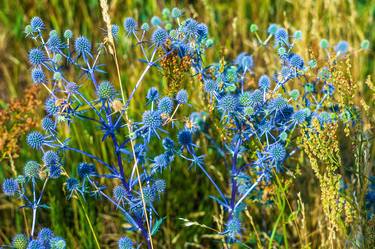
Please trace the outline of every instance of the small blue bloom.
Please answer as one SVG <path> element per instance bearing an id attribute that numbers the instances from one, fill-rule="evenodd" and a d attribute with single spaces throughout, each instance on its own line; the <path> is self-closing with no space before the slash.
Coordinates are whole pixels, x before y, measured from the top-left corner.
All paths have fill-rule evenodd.
<path id="1" fill-rule="evenodd" d="M 90 163 L 83 162 L 79 164 L 78 169 L 78 173 L 81 178 L 89 177 L 91 176 L 95 176 L 97 175 L 95 166 L 94 165 Z"/>
<path id="2" fill-rule="evenodd" d="M 337 53 L 344 54 L 348 51 L 349 47 L 349 43 L 346 41 L 340 41 L 340 42 L 336 44 L 335 48 L 335 52 Z"/>
<path id="3" fill-rule="evenodd" d="M 29 55 L 28 55 L 30 63 L 35 66 L 39 66 L 46 62 L 47 58 L 42 50 L 41 50 L 37 48 L 34 48 L 29 51 Z"/>
<path id="4" fill-rule="evenodd" d="M 12 179 L 5 179 L 5 180 L 2 185 L 2 189 L 5 195 L 10 196 L 14 196 L 18 190 L 18 184 L 16 180 Z"/>
<path id="5" fill-rule="evenodd" d="M 42 69 L 38 67 L 34 68 L 33 67 L 32 74 L 32 79 L 35 84 L 39 84 L 46 83 L 46 78 L 44 73 Z"/>
<path id="6" fill-rule="evenodd" d="M 263 75 L 259 78 L 258 83 L 258 85 L 261 89 L 266 90 L 270 87 L 271 83 L 270 79 L 267 75 Z"/>
<path id="7" fill-rule="evenodd" d="M 151 39 L 153 44 L 155 44 L 156 47 L 159 47 L 163 45 L 166 41 L 168 37 L 168 33 L 163 29 L 161 28 L 157 28 L 159 29 L 155 30 L 153 34 Z"/>
<path id="8" fill-rule="evenodd" d="M 45 142 L 45 138 L 40 132 L 34 131 L 35 132 L 30 132 L 27 136 L 26 140 L 29 146 L 34 149 L 38 149 L 38 150 L 42 148 L 42 147 Z"/>
<path id="9" fill-rule="evenodd" d="M 158 105 L 158 109 L 161 113 L 170 114 L 172 113 L 174 107 L 173 104 L 173 100 L 169 97 L 164 97 L 159 101 Z"/>
<path id="10" fill-rule="evenodd" d="M 176 99 L 179 104 L 186 104 L 188 101 L 188 94 L 186 90 L 183 89 L 179 91 L 176 95 Z"/>
<path id="11" fill-rule="evenodd" d="M 124 27 L 126 31 L 128 34 L 133 33 L 136 31 L 137 27 L 137 23 L 134 18 L 129 17 L 124 20 Z"/>
<path id="12" fill-rule="evenodd" d="M 134 249 L 132 240 L 130 238 L 126 237 L 122 237 L 118 242 L 118 248 L 121 249 Z"/>
<path id="13" fill-rule="evenodd" d="M 38 18 L 37 16 L 32 18 L 30 24 L 32 28 L 32 29 L 34 32 L 38 32 L 42 31 L 45 27 L 43 20 L 39 17 Z"/>
<path id="14" fill-rule="evenodd" d="M 75 51 L 76 51 L 78 55 L 82 55 L 85 59 L 86 55 L 90 55 L 91 51 L 91 44 L 89 40 L 86 37 L 82 36 L 80 37 L 78 37 L 75 41 Z"/>

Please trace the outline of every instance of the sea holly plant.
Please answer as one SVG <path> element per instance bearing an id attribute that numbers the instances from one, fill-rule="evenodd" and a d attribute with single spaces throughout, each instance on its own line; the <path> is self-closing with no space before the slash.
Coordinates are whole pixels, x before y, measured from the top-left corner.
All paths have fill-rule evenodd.
<path id="1" fill-rule="evenodd" d="M 161 199 L 167 185 L 160 177 L 160 173 L 169 168 L 176 155 L 181 155 L 183 148 L 192 148 L 185 134 L 190 134 L 184 130 L 180 131 L 178 139 L 182 144 L 180 148 L 170 136 L 173 132 L 177 133 L 180 121 L 184 117 L 178 117 L 178 110 L 188 105 L 189 93 L 183 88 L 162 97 L 157 88 L 153 87 L 149 89 L 145 98 L 145 110 L 140 121 L 131 121 L 127 113 L 131 103 L 147 72 L 153 69 L 168 70 L 159 64 L 166 65 L 172 61 L 180 61 L 184 69 L 180 76 L 191 68 L 198 70 L 202 67 L 202 56 L 209 45 L 207 26 L 192 19 L 181 20 L 181 10 L 174 8 L 168 17 L 167 27 L 156 17 L 151 18 L 151 26 L 147 23 L 140 24 L 131 17 L 125 19 L 123 25 L 125 33 L 121 38 L 119 25 L 111 25 L 103 42 L 93 43 L 86 36 L 75 34 L 70 30 L 65 30 L 63 36 L 54 30 L 47 31 L 47 27 L 40 17 L 33 17 L 30 23 L 25 29 L 26 36 L 35 42 L 36 47 L 30 50 L 28 57 L 31 68 L 31 77 L 34 83 L 47 89 L 49 95 L 44 102 L 46 115 L 41 124 L 42 130 L 30 132 L 27 136 L 27 144 L 41 156 L 41 162 L 30 161 L 25 165 L 24 176 L 19 176 L 15 179 L 7 179 L 3 184 L 3 190 L 7 195 L 21 197 L 26 204 L 23 208 L 31 208 L 33 213 L 31 234 L 22 237 L 27 248 L 36 248 L 34 244 L 43 242 L 34 232 L 37 221 L 37 211 L 48 206 L 43 201 L 43 194 L 47 189 L 49 180 L 64 177 L 68 198 L 103 198 L 123 215 L 130 226 L 129 230 L 134 231 L 143 236 L 143 241 L 135 241 L 125 236 L 119 239 L 117 247 L 124 249 L 145 247 L 153 248 L 152 236 L 156 234 L 164 219 L 160 217 L 153 204 Z M 127 98 L 122 85 L 118 87 L 107 79 L 106 66 L 100 63 L 103 56 L 109 56 L 106 52 L 108 39 L 112 39 L 115 43 L 126 36 L 135 40 L 141 51 L 145 68 Z M 106 161 L 98 156 L 72 146 L 74 138 L 64 137 L 61 128 L 74 126 L 79 122 L 91 122 L 101 130 L 101 143 L 109 143 L 113 149 L 114 160 Z M 67 150 L 82 155 L 86 160 L 75 167 L 66 167 L 70 162 L 63 160 Z M 65 243 L 59 241 L 51 234 L 48 248 L 65 248 Z M 26 185 L 31 185 L 31 198 L 27 196 Z M 76 69 L 78 74 L 73 76 L 67 72 Z M 159 143 L 162 151 L 155 150 L 155 143 Z M 19 242 L 21 235 L 16 235 L 14 245 Z M 67 168 L 77 168 L 77 172 L 69 172 Z M 42 185 L 41 192 L 37 193 L 37 186 Z M 173 77 L 172 82 L 178 83 L 178 79 Z M 100 179 L 107 179 L 105 186 Z"/>

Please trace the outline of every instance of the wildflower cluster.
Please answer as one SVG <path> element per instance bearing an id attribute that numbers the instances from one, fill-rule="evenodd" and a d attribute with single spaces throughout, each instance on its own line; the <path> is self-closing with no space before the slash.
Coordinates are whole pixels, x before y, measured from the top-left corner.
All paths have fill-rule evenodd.
<path id="1" fill-rule="evenodd" d="M 14 179 L 7 179 L 1 184 L 5 195 L 20 197 L 33 214 L 30 236 L 16 235 L 12 246 L 16 248 L 66 248 L 65 241 L 46 228 L 36 236 L 37 210 L 48 207 L 42 200 L 50 180 L 64 178 L 68 198 L 103 198 L 116 208 L 130 225 L 128 230 L 137 232 L 144 238 L 141 242 L 124 236 L 118 239 L 118 248 L 126 249 L 143 247 L 153 248 L 152 236 L 156 234 L 163 221 L 159 216 L 155 206 L 167 188 L 166 183 L 161 177 L 161 173 L 170 168 L 177 157 L 187 161 L 191 168 L 196 168 L 205 175 L 218 193 L 217 197 L 211 196 L 225 211 L 225 225 L 220 234 L 227 244 L 239 242 L 244 228 L 242 224 L 242 214 L 246 207 L 246 199 L 257 198 L 256 192 L 272 183 L 274 175 L 286 172 L 285 161 L 298 150 L 294 135 L 303 127 L 306 134 L 320 134 L 325 126 L 334 127 L 340 122 L 353 125 L 358 119 L 351 101 L 336 101 L 334 93 L 340 74 L 332 78 L 331 68 L 349 52 L 349 43 L 340 41 L 336 46 L 332 57 L 327 40 L 321 40 L 321 48 L 327 52 L 327 67 L 319 68 L 314 59 L 308 60 L 293 51 L 298 41 L 302 39 L 302 33 L 298 31 L 291 35 L 287 30 L 274 24 L 270 25 L 267 31 L 268 36 L 264 41 L 259 38 L 257 25 L 250 26 L 251 32 L 255 33 L 260 46 L 269 46 L 273 48 L 280 62 L 280 69 L 260 75 L 255 74 L 256 63 L 249 53 L 241 53 L 232 61 L 221 60 L 217 63 L 206 64 L 204 58 L 206 49 L 213 45 L 206 25 L 192 18 L 182 19 L 183 13 L 179 8 L 163 9 L 162 17 L 153 16 L 149 23 L 140 24 L 132 17 L 125 18 L 122 29 L 114 24 L 104 35 L 112 34 L 115 43 L 126 37 L 134 40 L 143 56 L 140 60 L 146 64 L 144 70 L 132 89 L 124 89 L 121 82 L 111 82 L 101 61 L 106 52 L 108 37 L 96 44 L 87 37 L 66 29 L 62 35 L 55 30 L 49 31 L 40 17 L 34 17 L 25 29 L 26 36 L 36 42 L 36 47 L 30 50 L 28 57 L 31 68 L 31 77 L 34 83 L 47 89 L 49 94 L 44 104 L 46 114 L 41 123 L 41 129 L 27 133 L 26 143 L 40 155 L 40 160 L 27 162 L 24 166 L 23 174 Z M 90 122 L 100 129 L 100 143 L 106 143 L 112 150 L 113 160 L 105 160 L 99 156 L 74 147 L 74 140 L 63 136 L 62 129 L 74 126 L 79 122 Z M 142 118 L 129 117 L 129 108 L 147 73 L 154 68 L 160 69 L 168 84 L 167 95 L 163 95 L 156 87 L 151 87 L 144 98 Z M 209 115 L 196 108 L 183 123 L 178 110 L 190 106 L 189 92 L 183 88 L 181 83 L 188 74 L 199 81 L 211 107 Z M 216 157 L 221 157 L 229 170 L 229 186 L 225 188 L 209 173 L 199 143 L 206 143 L 218 151 Z M 65 157 L 67 151 L 82 155 L 86 160 L 76 165 L 77 172 L 67 172 L 69 162 Z M 223 136 L 215 138 L 212 129 L 218 122 L 220 128 L 226 131 Z M 302 93 L 290 82 L 297 83 L 304 89 Z M 72 76 L 68 72 L 72 69 L 79 71 L 78 75 Z M 207 141 L 195 140 L 201 134 Z M 253 79 L 257 82 L 256 87 L 248 83 Z"/>

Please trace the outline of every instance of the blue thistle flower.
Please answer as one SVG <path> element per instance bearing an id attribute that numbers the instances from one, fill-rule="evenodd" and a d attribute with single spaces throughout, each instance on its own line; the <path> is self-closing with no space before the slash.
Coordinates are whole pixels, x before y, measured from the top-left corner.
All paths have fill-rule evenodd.
<path id="1" fill-rule="evenodd" d="M 301 58 L 302 57 L 296 54 L 294 54 L 290 57 L 289 61 L 291 65 L 292 66 L 298 69 L 303 69 L 304 65 L 304 60 Z"/>
<path id="2" fill-rule="evenodd" d="M 51 249 L 65 249 L 66 247 L 66 242 L 63 238 L 59 237 L 55 237 L 51 239 L 50 242 Z"/>
<path id="3" fill-rule="evenodd" d="M 184 24 L 183 30 L 185 34 L 188 38 L 194 38 L 198 37 L 198 27 L 199 23 L 195 20 L 191 18 L 189 18 L 189 19 L 185 21 L 185 26 Z"/>
<path id="4" fill-rule="evenodd" d="M 294 113 L 293 112 L 292 119 L 296 124 L 300 124 L 304 122 L 305 122 L 307 114 L 306 116 L 306 114 L 305 110 L 300 110 L 298 111 Z"/>
<path id="5" fill-rule="evenodd" d="M 105 100 L 111 99 L 115 97 L 116 93 L 116 91 L 112 84 L 108 81 L 104 81 L 100 83 L 97 90 L 97 95 L 98 95 L 100 99 Z"/>
<path id="6" fill-rule="evenodd" d="M 123 24 L 125 29 L 128 34 L 128 35 L 135 32 L 137 28 L 137 23 L 135 19 L 131 17 L 129 17 L 125 19 Z"/>
<path id="7" fill-rule="evenodd" d="M 287 100 L 285 100 L 285 99 L 281 97 L 277 97 L 277 98 L 271 100 L 269 104 L 268 105 L 268 109 L 272 111 L 279 111 L 286 107 L 287 105 Z"/>
<path id="8" fill-rule="evenodd" d="M 161 113 L 170 114 L 173 110 L 173 100 L 169 97 L 164 97 L 159 101 L 158 105 L 158 109 Z"/>
<path id="9" fill-rule="evenodd" d="M 38 240 L 31 240 L 28 245 L 27 249 L 46 249 L 44 245 Z"/>
<path id="10" fill-rule="evenodd" d="M 244 52 L 238 55 L 235 61 L 235 63 L 243 73 L 244 72 L 251 70 L 253 68 L 254 64 L 252 56 Z"/>
<path id="11" fill-rule="evenodd" d="M 264 97 L 262 91 L 261 92 L 258 88 L 257 90 L 253 91 L 251 95 L 251 100 L 252 104 L 251 105 L 253 106 L 258 105 L 262 103 L 263 103 Z"/>
<path id="12" fill-rule="evenodd" d="M 23 170 L 25 177 L 33 178 L 37 178 L 39 177 L 40 165 L 35 161 L 27 161 L 25 165 Z"/>
<path id="13" fill-rule="evenodd" d="M 153 16 L 151 19 L 151 21 L 150 21 L 153 26 L 160 26 L 162 23 L 161 19 L 157 16 Z"/>
<path id="14" fill-rule="evenodd" d="M 159 94 L 158 90 L 154 87 L 153 87 L 149 89 L 147 93 L 146 97 L 148 101 L 148 103 L 154 102 L 155 101 L 159 98 Z"/>
<path id="15" fill-rule="evenodd" d="M 150 188 L 152 187 L 147 186 L 142 189 L 143 195 L 144 200 L 146 204 L 151 205 L 153 201 L 154 203 L 155 198 L 155 194 L 154 189 Z"/>
<path id="16" fill-rule="evenodd" d="M 79 56 L 82 55 L 85 59 L 87 55 L 91 55 L 91 44 L 89 40 L 85 37 L 83 36 L 79 36 L 75 41 L 75 50 Z"/>
<path id="17" fill-rule="evenodd" d="M 241 93 L 239 96 L 239 102 L 242 106 L 247 107 L 252 105 L 253 103 L 252 98 L 252 94 L 249 92 L 248 91 Z"/>
<path id="18" fill-rule="evenodd" d="M 283 145 L 279 143 L 275 143 L 271 145 L 270 145 L 268 149 L 268 152 L 272 160 L 276 161 L 277 162 L 281 162 L 285 159 L 286 155 L 286 151 Z"/>
<path id="19" fill-rule="evenodd" d="M 18 190 L 18 184 L 16 180 L 12 179 L 5 179 L 5 180 L 2 185 L 2 189 L 5 195 L 10 196 L 14 196 Z"/>
<path id="20" fill-rule="evenodd" d="M 227 222 L 226 227 L 225 233 L 229 235 L 229 237 L 234 237 L 240 232 L 241 228 L 241 223 L 238 218 L 234 217 L 233 217 Z"/>
<path id="21" fill-rule="evenodd" d="M 192 133 L 188 130 L 184 129 L 184 130 L 179 131 L 178 136 L 178 140 L 179 144 L 185 147 L 189 147 L 193 145 Z"/>
<path id="22" fill-rule="evenodd" d="M 183 89 L 179 91 L 176 95 L 176 99 L 179 104 L 186 104 L 188 101 L 188 94 L 186 90 Z"/>
<path id="23" fill-rule="evenodd" d="M 72 193 L 74 191 L 78 190 L 79 186 L 79 183 L 77 179 L 75 178 L 70 178 L 68 179 L 67 179 L 66 183 L 66 187 L 68 191 L 68 192 Z"/>
<path id="24" fill-rule="evenodd" d="M 145 111 L 143 115 L 143 123 L 146 128 L 151 128 L 149 129 L 155 130 L 161 127 L 162 125 L 162 119 L 159 111 Z"/>
<path id="25" fill-rule="evenodd" d="M 39 132 L 35 131 L 31 132 L 27 135 L 26 141 L 31 148 L 40 150 L 45 142 L 45 138 L 44 135 Z"/>
<path id="26" fill-rule="evenodd" d="M 155 30 L 153 34 L 151 39 L 153 44 L 157 47 L 159 47 L 163 45 L 166 41 L 168 37 L 168 33 L 163 29 L 161 28 L 157 28 L 159 29 Z"/>
<path id="27" fill-rule="evenodd" d="M 121 249 L 133 249 L 134 247 L 133 248 L 133 243 L 131 239 L 127 237 L 122 237 L 118 242 L 118 248 Z"/>
<path id="28" fill-rule="evenodd" d="M 161 154 L 155 157 L 153 161 L 154 161 L 154 164 L 155 170 L 159 170 L 160 172 L 167 168 L 168 167 L 170 162 L 169 160 L 169 156 L 165 153 L 163 154 Z"/>
<path id="29" fill-rule="evenodd" d="M 84 162 L 81 162 L 78 167 L 78 173 L 81 178 L 89 177 L 92 176 L 96 176 L 97 174 L 95 166 L 93 164 Z"/>
<path id="30" fill-rule="evenodd" d="M 145 31 L 146 33 L 150 28 L 150 27 L 148 23 L 143 23 L 141 26 L 141 30 Z"/>
<path id="31" fill-rule="evenodd" d="M 42 242 L 43 243 L 48 243 L 50 239 L 52 239 L 54 236 L 54 234 L 52 230 L 48 228 L 44 227 L 46 228 L 42 228 L 38 234 L 38 240 Z"/>
<path id="32" fill-rule="evenodd" d="M 53 97 L 48 98 L 45 102 L 45 108 L 46 112 L 50 115 L 53 115 L 57 113 L 59 109 L 57 105 L 56 107 L 56 99 Z"/>
<path id="33" fill-rule="evenodd" d="M 288 31 L 287 33 L 286 29 L 282 28 L 278 28 L 276 32 L 275 33 L 275 38 L 278 46 L 283 45 L 287 45 L 289 43 L 288 40 Z"/>
<path id="34" fill-rule="evenodd" d="M 218 86 L 217 82 L 211 79 L 208 79 L 204 81 L 204 88 L 205 92 L 210 93 L 210 94 L 215 92 L 218 88 Z"/>
<path id="35" fill-rule="evenodd" d="M 65 30 L 64 34 L 64 38 L 67 39 L 72 39 L 73 35 L 73 32 L 71 30 L 67 29 L 68 30 Z"/>
<path id="36" fill-rule="evenodd" d="M 176 7 L 172 9 L 171 14 L 172 18 L 176 18 L 174 19 L 181 17 L 182 13 L 182 12 L 178 7 L 177 9 Z"/>
<path id="37" fill-rule="evenodd" d="M 201 40 L 206 39 L 208 35 L 208 29 L 207 25 L 206 25 L 202 23 L 200 23 L 199 25 L 198 23 L 197 29 L 198 39 Z"/>
<path id="38" fill-rule="evenodd" d="M 258 85 L 261 89 L 265 90 L 269 89 L 269 88 L 271 84 L 270 78 L 266 75 L 262 75 L 259 79 L 258 81 Z"/>
<path id="39" fill-rule="evenodd" d="M 51 35 L 47 41 L 46 46 L 47 44 L 48 49 L 54 53 L 58 53 L 59 52 L 62 47 L 63 49 L 63 44 L 61 42 L 60 37 L 59 39 L 58 35 Z"/>
<path id="40" fill-rule="evenodd" d="M 43 20 L 39 17 L 36 16 L 32 18 L 30 22 L 31 27 L 34 32 L 38 32 L 42 31 L 45 27 Z"/>
<path id="41" fill-rule="evenodd" d="M 55 128 L 55 123 L 51 118 L 47 117 L 46 117 L 42 119 L 42 128 L 47 131 L 53 131 Z"/>
<path id="42" fill-rule="evenodd" d="M 157 193 L 160 194 L 164 193 L 166 188 L 166 184 L 165 180 L 161 179 L 157 179 L 159 180 L 155 180 L 153 186 Z"/>
<path id="43" fill-rule="evenodd" d="M 337 53 L 344 54 L 348 51 L 349 47 L 349 43 L 346 41 L 340 41 L 340 42 L 336 44 L 335 48 L 335 52 Z"/>
<path id="44" fill-rule="evenodd" d="M 44 73 L 42 69 L 38 67 L 35 68 L 34 67 L 31 74 L 33 82 L 37 84 L 41 84 L 46 82 L 46 78 Z"/>
<path id="45" fill-rule="evenodd" d="M 126 199 L 127 193 L 126 189 L 122 186 L 120 185 L 118 185 L 114 187 L 113 191 L 113 195 L 115 199 L 117 202 L 121 202 L 125 197 Z"/>
<path id="46" fill-rule="evenodd" d="M 219 98 L 218 108 L 222 111 L 224 115 L 227 115 L 235 113 L 237 111 L 238 111 L 239 106 L 239 102 L 237 97 L 233 95 L 229 94 L 226 95 L 220 99 Z"/>
<path id="47" fill-rule="evenodd" d="M 275 24 L 270 24 L 268 27 L 267 31 L 268 33 L 273 35 L 277 32 L 278 28 L 279 27 Z"/>
<path id="48" fill-rule="evenodd" d="M 51 166 L 55 166 L 59 164 L 60 160 L 60 158 L 55 151 L 49 150 L 50 151 L 46 151 L 43 156 L 43 159 L 42 159 L 45 165 L 51 167 Z"/>
<path id="49" fill-rule="evenodd" d="M 30 50 L 28 56 L 30 63 L 35 66 L 39 66 L 46 62 L 47 58 L 42 50 L 41 50 L 37 48 L 34 48 Z"/>
<path id="50" fill-rule="evenodd" d="M 111 32 L 114 39 L 117 40 L 119 37 L 119 31 L 120 29 L 118 25 L 114 24 L 111 26 Z"/>
<path id="51" fill-rule="evenodd" d="M 12 242 L 12 247 L 16 249 L 26 249 L 29 241 L 26 235 L 22 234 L 17 234 L 13 237 Z"/>

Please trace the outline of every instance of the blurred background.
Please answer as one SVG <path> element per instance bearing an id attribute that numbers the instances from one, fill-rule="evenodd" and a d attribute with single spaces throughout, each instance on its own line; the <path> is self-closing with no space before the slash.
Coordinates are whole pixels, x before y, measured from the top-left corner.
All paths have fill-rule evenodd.
<path id="1" fill-rule="evenodd" d="M 113 0 L 109 2 L 112 22 L 121 26 L 125 17 L 132 16 L 141 23 L 149 20 L 154 15 L 160 15 L 163 8 L 179 7 L 184 10 L 186 16 L 191 16 L 208 25 L 210 37 L 214 38 L 214 47 L 208 51 L 207 61 L 211 62 L 223 58 L 230 60 L 243 51 L 253 54 L 255 62 L 261 64 L 255 73 L 260 74 L 273 71 L 273 57 L 267 55 L 267 48 L 256 48 L 254 35 L 250 33 L 249 26 L 253 23 L 258 24 L 260 37 L 266 38 L 266 29 L 271 22 L 286 27 L 291 33 L 300 29 L 303 33 L 303 39 L 297 46 L 297 51 L 306 58 L 316 55 L 320 39 L 325 38 L 334 44 L 341 40 L 347 40 L 352 48 L 359 48 L 362 40 L 369 39 L 371 47 L 375 40 L 374 18 L 375 14 L 375 1 L 355 0 L 300 0 L 296 1 L 248 0 L 235 0 L 167 1 Z M 94 41 L 102 41 L 105 27 L 98 0 L 0 0 L 0 182 L 7 177 L 11 177 L 22 170 L 25 160 L 38 159 L 38 155 L 28 149 L 24 142 L 27 131 L 40 128 L 40 120 L 43 115 L 43 102 L 44 90 L 32 86 L 27 53 L 35 44 L 30 40 L 25 38 L 24 28 L 33 16 L 40 16 L 45 22 L 47 27 L 61 34 L 68 28 L 72 30 L 75 36 L 82 34 Z M 194 170 L 189 171 L 186 164 L 176 160 L 172 168 L 173 174 L 165 174 L 167 190 L 157 208 L 161 217 L 166 217 L 165 223 L 155 239 L 156 248 L 221 248 L 218 244 L 212 243 L 210 231 L 200 226 L 188 226 L 178 218 L 184 218 L 214 227 L 215 222 L 211 214 L 221 212 L 209 197 L 213 190 L 208 181 Z M 115 243 L 120 236 L 124 234 L 124 220 L 115 210 L 104 202 L 100 205 L 88 198 L 82 207 L 78 200 L 74 199 L 67 200 L 61 181 L 51 183 L 45 197 L 51 208 L 39 213 L 39 223 L 51 227 L 55 233 L 67 239 L 70 248 L 95 248 L 94 241 L 85 217 L 85 211 L 89 215 L 95 230 L 104 248 L 115 248 Z M 29 211 L 21 212 L 17 208 L 21 203 L 7 198 L 0 192 L 0 245 L 10 243 L 10 238 L 17 232 L 25 232 L 25 226 L 30 224 Z M 142 55 L 131 39 L 125 38 L 123 33 L 117 46 L 122 79 L 129 93 L 145 65 L 138 61 Z M 293 184 L 294 194 L 309 189 L 304 200 L 310 217 L 311 239 L 318 238 L 314 232 L 317 222 L 313 217 L 319 214 L 319 191 L 313 188 L 318 184 L 310 169 L 302 167 L 302 176 Z M 83 148 L 94 154 L 100 155 L 106 160 L 112 160 L 111 152 L 105 144 L 96 142 L 99 132 L 96 127 L 89 127 L 76 123 L 67 134 L 76 138 L 73 142 L 77 148 Z M 363 83 L 368 75 L 374 76 L 374 51 L 363 54 L 356 54 L 351 58 L 353 79 Z M 142 113 L 137 105 L 143 105 L 146 91 L 151 86 L 156 86 L 163 91 L 166 80 L 161 78 L 159 72 L 155 70 L 148 75 L 131 108 L 138 111 L 129 114 L 135 120 L 139 119 Z M 74 154 L 68 153 L 66 167 L 68 172 L 76 172 L 77 164 L 84 159 Z M 117 81 L 113 62 L 108 55 L 106 71 L 108 72 L 107 79 Z M 264 208 L 254 207 L 254 213 L 272 216 L 277 210 Z M 189 79 L 182 84 L 192 93 L 197 83 Z M 372 96 L 366 90 L 365 86 L 361 84 L 361 97 L 366 100 L 371 100 Z M 216 177 L 223 179 L 225 170 L 216 169 Z M 343 148 L 343 154 L 352 153 L 349 145 Z M 255 224 L 262 223 L 262 215 L 258 215 Z M 214 170 L 217 162 L 213 160 L 211 166 Z M 297 200 L 296 194 L 290 199 Z M 201 103 L 203 110 L 208 108 Z"/>

